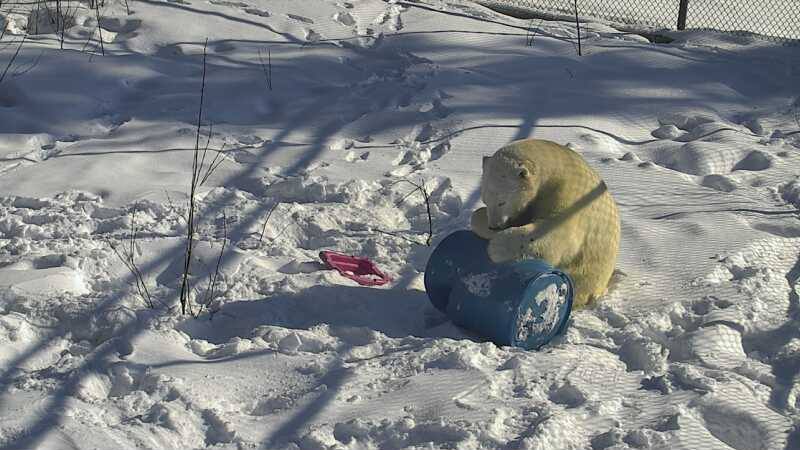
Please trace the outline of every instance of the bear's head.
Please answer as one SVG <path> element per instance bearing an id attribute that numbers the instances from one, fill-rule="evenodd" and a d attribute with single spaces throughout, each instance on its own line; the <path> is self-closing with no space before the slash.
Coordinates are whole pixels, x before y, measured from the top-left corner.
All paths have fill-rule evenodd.
<path id="1" fill-rule="evenodd" d="M 481 199 L 486 204 L 489 229 L 498 230 L 526 224 L 533 203 L 537 196 L 539 184 L 536 175 L 536 167 L 533 161 L 516 158 L 498 152 L 493 157 L 484 157 L 481 184 Z"/>

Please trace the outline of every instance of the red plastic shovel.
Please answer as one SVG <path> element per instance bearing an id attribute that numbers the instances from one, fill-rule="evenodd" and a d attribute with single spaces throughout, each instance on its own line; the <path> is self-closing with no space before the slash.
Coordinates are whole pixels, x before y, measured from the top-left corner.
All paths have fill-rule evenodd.
<path id="1" fill-rule="evenodd" d="M 391 278 L 378 269 L 373 262 L 366 258 L 357 257 L 331 251 L 321 251 L 319 255 L 325 265 L 332 269 L 337 270 L 341 275 L 354 281 L 363 286 L 379 286 L 390 282 Z"/>

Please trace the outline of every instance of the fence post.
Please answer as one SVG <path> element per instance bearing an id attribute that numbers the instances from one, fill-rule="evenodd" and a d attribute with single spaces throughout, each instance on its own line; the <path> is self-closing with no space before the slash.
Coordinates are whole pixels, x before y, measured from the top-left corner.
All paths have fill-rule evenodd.
<path id="1" fill-rule="evenodd" d="M 686 27 L 686 22 L 688 6 L 689 0 L 680 0 L 678 17 L 677 30 L 684 30 Z"/>
<path id="2" fill-rule="evenodd" d="M 577 0 L 574 1 L 575 9 L 575 17 L 577 34 L 578 48 L 578 55 L 582 57 L 581 44 L 580 27 L 579 23 L 578 14 L 578 7 Z"/>

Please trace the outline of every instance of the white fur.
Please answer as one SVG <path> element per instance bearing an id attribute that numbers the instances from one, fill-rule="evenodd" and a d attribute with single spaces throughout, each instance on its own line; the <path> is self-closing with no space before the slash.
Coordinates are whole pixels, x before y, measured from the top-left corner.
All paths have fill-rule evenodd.
<path id="1" fill-rule="evenodd" d="M 563 146 L 547 141 L 530 139 L 515 142 L 497 151 L 492 157 L 484 158 L 481 191 L 481 196 L 486 206 L 475 211 L 470 225 L 475 233 L 489 240 L 489 256 L 495 262 L 539 258 L 567 272 L 576 284 L 575 306 L 581 307 L 602 296 L 606 291 L 616 263 L 620 237 L 620 224 L 617 206 L 599 175 L 575 152 Z"/>

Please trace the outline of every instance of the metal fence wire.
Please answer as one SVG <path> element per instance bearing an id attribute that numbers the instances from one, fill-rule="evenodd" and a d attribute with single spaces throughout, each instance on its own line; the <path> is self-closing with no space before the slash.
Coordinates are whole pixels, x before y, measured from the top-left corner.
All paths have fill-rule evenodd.
<path id="1" fill-rule="evenodd" d="M 625 24 L 639 24 L 658 28 L 671 29 L 684 28 L 679 26 L 679 17 L 681 6 L 685 6 L 685 29 L 706 29 L 742 33 L 752 33 L 773 39 L 794 43 L 800 43 L 800 0 L 577 0 L 578 16 L 585 19 L 594 17 Z M 575 0 L 478 0 L 488 6 L 504 6 L 525 11 L 547 18 L 562 19 L 566 16 L 574 16 L 576 4 Z"/>

